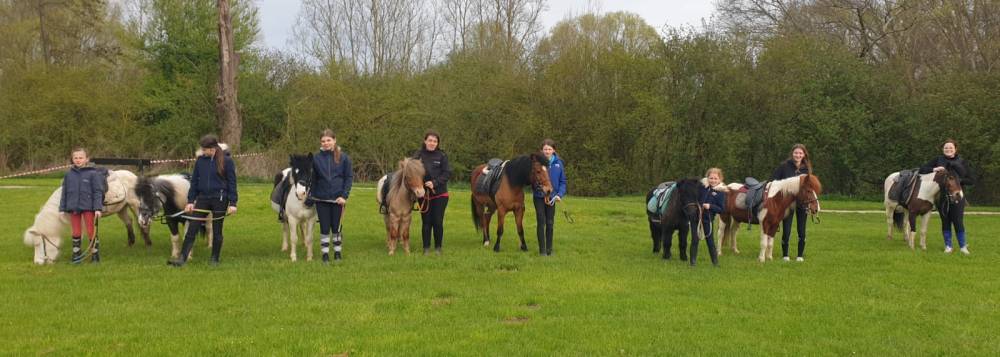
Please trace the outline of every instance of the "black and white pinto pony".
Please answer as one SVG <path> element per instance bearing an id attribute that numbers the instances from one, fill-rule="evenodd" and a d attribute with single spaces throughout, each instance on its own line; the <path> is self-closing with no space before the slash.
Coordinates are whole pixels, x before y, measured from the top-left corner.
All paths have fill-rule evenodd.
<path id="1" fill-rule="evenodd" d="M 282 251 L 290 251 L 290 258 L 293 262 L 298 260 L 296 249 L 299 234 L 303 234 L 306 251 L 306 260 L 311 261 L 313 257 L 313 237 L 314 227 L 317 220 L 317 213 L 315 207 L 305 203 L 310 191 L 312 182 L 312 171 L 313 156 L 311 152 L 307 155 L 290 155 L 289 167 L 276 174 L 271 197 L 280 197 L 285 202 L 284 213 L 285 218 L 282 229 Z M 271 199 L 272 209 L 276 212 L 280 212 L 280 204 Z"/>
<path id="2" fill-rule="evenodd" d="M 884 183 L 884 204 L 888 228 L 887 239 L 892 240 L 894 226 L 904 232 L 904 238 L 910 248 L 914 250 L 914 242 L 917 229 L 917 218 L 920 218 L 920 247 L 926 251 L 926 241 L 927 227 L 935 204 L 938 200 L 939 192 L 945 192 L 946 200 L 941 202 L 947 204 L 958 204 L 964 194 L 958 177 L 951 169 L 939 172 L 933 172 L 926 174 L 917 174 L 917 180 L 913 184 L 920 186 L 905 194 L 909 197 L 908 204 L 904 206 L 897 201 L 889 197 L 893 185 L 897 183 L 900 172 L 894 172 L 887 177 Z M 905 229 L 903 223 L 907 223 Z"/>
<path id="3" fill-rule="evenodd" d="M 151 177 L 140 177 L 135 188 L 135 194 L 138 198 L 140 203 L 138 217 L 139 225 L 143 230 L 149 232 L 152 221 L 162 214 L 164 223 L 168 226 L 171 236 L 171 257 L 175 259 L 179 257 L 182 232 L 179 224 L 187 224 L 188 220 L 182 211 L 186 204 L 190 183 L 188 177 L 178 174 L 170 174 Z M 202 232 L 207 232 L 209 245 L 211 245 L 212 220 L 207 220 Z M 193 254 L 193 249 L 189 254 L 188 260 Z"/>
<path id="4" fill-rule="evenodd" d="M 52 264 L 58 257 L 63 235 L 69 225 L 69 216 L 59 211 L 62 187 L 53 192 L 35 217 L 33 225 L 24 231 L 23 240 L 26 245 L 34 247 L 34 256 L 33 260 L 35 264 Z M 108 180 L 108 191 L 105 195 L 104 209 L 101 218 L 117 215 L 123 222 L 127 230 L 129 247 L 135 243 L 135 234 L 133 228 L 133 217 L 139 209 L 139 200 L 132 192 L 137 180 L 136 175 L 126 170 L 109 171 Z M 142 230 L 143 238 L 147 246 L 152 245 L 147 230 Z"/>
<path id="5" fill-rule="evenodd" d="M 680 259 L 685 262 L 688 258 L 687 251 L 688 245 L 687 236 L 690 231 L 692 240 L 696 244 L 699 240 L 701 216 L 701 206 L 698 201 L 699 188 L 702 183 L 697 179 L 690 178 L 677 181 L 673 192 L 661 214 L 658 216 L 654 213 L 647 212 L 654 253 L 660 252 L 662 247 L 662 259 L 671 259 L 671 249 L 673 233 L 678 232 Z M 647 193 L 645 202 L 649 202 L 653 195 L 655 188 Z"/>

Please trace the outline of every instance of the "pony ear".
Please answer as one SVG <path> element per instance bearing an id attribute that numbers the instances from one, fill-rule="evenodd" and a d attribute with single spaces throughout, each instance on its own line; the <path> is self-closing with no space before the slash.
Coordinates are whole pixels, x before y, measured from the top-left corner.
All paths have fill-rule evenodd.
<path id="1" fill-rule="evenodd" d="M 311 160 L 313 157 L 313 153 L 311 152 L 309 152 L 307 156 L 307 158 Z"/>

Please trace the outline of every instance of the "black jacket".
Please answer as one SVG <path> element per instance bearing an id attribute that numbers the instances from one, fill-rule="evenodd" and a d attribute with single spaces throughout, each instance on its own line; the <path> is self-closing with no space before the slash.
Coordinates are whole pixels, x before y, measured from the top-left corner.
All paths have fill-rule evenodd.
<path id="1" fill-rule="evenodd" d="M 440 195 L 448 192 L 447 187 L 447 182 L 449 181 L 452 171 L 451 167 L 446 154 L 442 150 L 438 149 L 433 151 L 428 151 L 425 149 L 420 149 L 414 153 L 413 158 L 418 159 L 422 162 L 425 169 L 424 181 L 432 181 L 434 185 L 434 190 L 433 195 Z"/>
<path id="2" fill-rule="evenodd" d="M 956 154 L 953 158 L 948 158 L 942 155 L 931 160 L 920 168 L 919 173 L 924 174 L 931 173 L 935 167 L 945 167 L 955 172 L 959 177 L 962 186 L 974 185 L 974 176 L 971 169 L 966 161 Z"/>
<path id="3" fill-rule="evenodd" d="M 99 168 L 92 166 L 79 167 L 73 166 L 66 174 L 63 180 L 59 211 L 65 212 L 99 211 L 103 210 L 103 202 L 105 193 L 107 190 L 107 170 L 103 168 Z"/>
<path id="4" fill-rule="evenodd" d="M 194 168 L 190 178 L 191 184 L 188 194 L 188 202 L 193 204 L 199 196 L 211 196 L 224 195 L 228 200 L 230 206 L 236 206 L 238 198 L 237 189 L 237 182 L 235 164 L 228 152 L 223 155 L 224 159 L 224 177 L 218 175 L 216 168 L 216 163 L 213 157 L 202 155 L 195 162 Z"/>
<path id="5" fill-rule="evenodd" d="M 351 161 L 347 153 L 342 151 L 339 164 L 335 162 L 332 151 L 320 150 L 317 154 L 313 156 L 313 172 L 314 178 L 310 194 L 313 198 L 324 200 L 335 200 L 338 196 L 348 200 L 353 183 L 353 174 Z"/>
<path id="6" fill-rule="evenodd" d="M 772 181 L 776 180 L 780 180 L 801 175 L 804 174 L 808 174 L 808 168 L 803 165 L 802 167 L 797 167 L 793 159 L 788 159 L 775 169 L 771 177 Z"/>

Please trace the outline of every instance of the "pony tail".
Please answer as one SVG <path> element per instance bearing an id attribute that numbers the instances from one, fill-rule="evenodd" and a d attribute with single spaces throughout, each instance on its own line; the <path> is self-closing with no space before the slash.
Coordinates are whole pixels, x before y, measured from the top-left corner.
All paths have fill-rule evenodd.
<path id="1" fill-rule="evenodd" d="M 225 177 L 225 170 L 224 153 L 222 149 L 219 145 L 215 146 L 216 151 L 213 157 L 216 163 L 217 173 L 219 177 Z"/>

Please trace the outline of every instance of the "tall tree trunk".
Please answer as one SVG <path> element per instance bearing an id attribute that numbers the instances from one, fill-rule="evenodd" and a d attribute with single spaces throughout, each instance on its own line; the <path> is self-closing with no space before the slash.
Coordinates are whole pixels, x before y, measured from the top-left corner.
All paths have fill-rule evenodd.
<path id="1" fill-rule="evenodd" d="M 221 139 L 229 145 L 232 151 L 238 151 L 241 143 L 242 124 L 237 95 L 237 79 L 238 57 L 235 52 L 234 45 L 234 38 L 231 21 L 229 0 L 218 0 L 220 64 L 219 90 L 216 102 L 217 119 L 222 130 Z"/>

